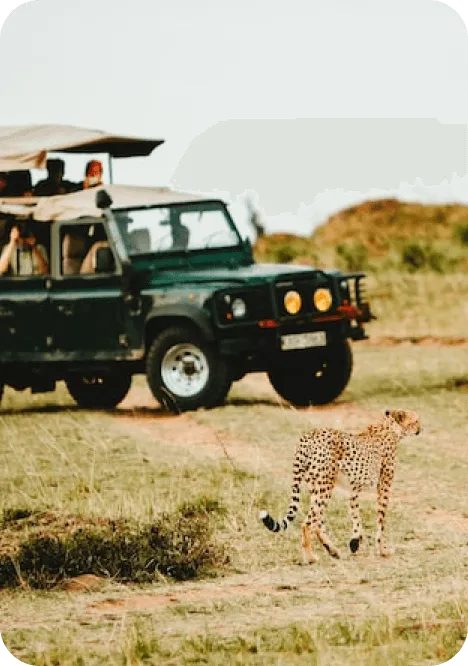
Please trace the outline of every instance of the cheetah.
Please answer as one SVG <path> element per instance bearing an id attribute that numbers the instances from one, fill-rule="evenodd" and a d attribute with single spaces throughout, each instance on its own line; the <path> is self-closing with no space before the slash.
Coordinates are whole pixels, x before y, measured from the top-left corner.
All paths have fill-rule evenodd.
<path id="1" fill-rule="evenodd" d="M 352 536 L 349 546 L 352 553 L 356 553 L 363 538 L 358 500 L 361 489 L 377 486 L 377 522 L 376 547 L 378 554 L 384 557 L 388 554 L 385 535 L 385 520 L 394 473 L 398 441 L 408 435 L 418 435 L 421 430 L 419 416 L 415 411 L 387 410 L 382 418 L 355 435 L 340 430 L 325 428 L 312 430 L 302 435 L 296 449 L 293 467 L 293 479 L 290 505 L 285 517 L 279 522 L 272 518 L 267 511 L 260 511 L 260 518 L 266 527 L 273 532 L 286 530 L 290 522 L 294 520 L 298 509 L 300 485 L 303 480 L 307 483 L 311 495 L 310 508 L 306 519 L 302 526 L 302 552 L 305 563 L 313 563 L 318 559 L 312 550 L 312 538 L 315 534 L 318 539 L 332 557 L 339 558 L 340 554 L 327 532 L 324 517 L 324 512 L 338 479 L 339 472 L 345 477 L 350 487 L 350 512 L 352 520 Z"/>

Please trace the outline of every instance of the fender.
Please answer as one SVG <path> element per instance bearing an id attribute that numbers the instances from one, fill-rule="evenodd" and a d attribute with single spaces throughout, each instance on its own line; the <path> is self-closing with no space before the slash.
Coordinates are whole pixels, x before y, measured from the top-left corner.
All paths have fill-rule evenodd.
<path id="1" fill-rule="evenodd" d="M 213 325 L 210 319 L 209 313 L 198 305 L 189 303 L 173 303 L 171 304 L 159 304 L 152 307 L 147 316 L 145 322 L 145 328 L 155 325 L 158 320 L 167 319 L 183 319 L 188 320 L 197 326 L 203 333 L 207 340 L 214 341 L 216 338 Z"/>

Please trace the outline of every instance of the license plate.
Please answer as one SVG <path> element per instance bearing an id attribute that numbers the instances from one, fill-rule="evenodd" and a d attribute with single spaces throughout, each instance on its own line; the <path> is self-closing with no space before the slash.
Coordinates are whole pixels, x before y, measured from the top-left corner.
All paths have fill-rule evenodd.
<path id="1" fill-rule="evenodd" d="M 314 331 L 316 332 L 311 332 L 296 334 L 292 334 L 281 336 L 281 349 L 285 351 L 303 349 L 314 347 L 326 346 L 326 335 L 325 331 Z"/>

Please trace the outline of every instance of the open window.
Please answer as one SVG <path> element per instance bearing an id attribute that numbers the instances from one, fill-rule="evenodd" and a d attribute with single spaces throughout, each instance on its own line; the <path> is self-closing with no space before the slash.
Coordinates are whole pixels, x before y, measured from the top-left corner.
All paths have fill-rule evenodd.
<path id="1" fill-rule="evenodd" d="M 0 277 L 28 278 L 48 275 L 50 271 L 50 249 L 51 245 L 50 224 L 34 221 L 25 216 L 17 216 L 13 214 L 0 215 L 0 256 L 4 265 Z M 15 227 L 17 236 L 15 243 L 11 246 L 12 231 Z"/>
<path id="2" fill-rule="evenodd" d="M 60 234 L 61 260 L 61 275 L 66 276 L 90 275 L 99 274 L 114 274 L 116 270 L 115 257 L 109 243 L 103 223 L 97 222 L 91 223 L 84 223 L 68 224 L 61 227 Z"/>

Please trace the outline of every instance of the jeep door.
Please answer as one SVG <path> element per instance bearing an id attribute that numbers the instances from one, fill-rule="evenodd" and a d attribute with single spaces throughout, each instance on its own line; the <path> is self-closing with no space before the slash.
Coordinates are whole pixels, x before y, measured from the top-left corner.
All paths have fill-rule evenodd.
<path id="1" fill-rule="evenodd" d="M 50 325 L 50 316 L 49 291 L 50 278 L 46 276 L 0 276 L 0 350 L 2 362 L 21 360 L 40 360 L 44 352 L 49 350 L 52 343 Z"/>
<path id="2" fill-rule="evenodd" d="M 110 247 L 104 225 L 92 219 L 74 224 L 69 223 L 58 225 L 54 228 L 53 240 L 55 248 L 54 278 L 50 296 L 54 319 L 54 348 L 58 357 L 63 356 L 64 360 L 96 360 L 126 358 L 129 343 L 128 332 L 128 320 L 122 292 L 122 271 L 114 252 L 114 266 L 106 273 L 96 273 L 97 250 L 102 247 Z"/>
<path id="3" fill-rule="evenodd" d="M 45 351 L 49 350 L 52 342 L 51 337 L 51 330 L 49 292 L 51 280 L 49 275 L 13 275 L 11 266 L 7 274 L 0 276 L 0 350 L 2 362 L 32 360 L 41 360 Z M 27 224 L 39 244 L 50 259 L 50 225 L 29 220 Z M 2 248 L 8 241 L 12 226 L 17 226 L 17 221 L 2 219 L 0 223 L 0 230 Z M 29 252 L 30 261 L 32 261 L 31 252 Z M 29 251 L 25 250 L 27 256 Z M 19 255 L 17 261 L 19 266 Z"/>

